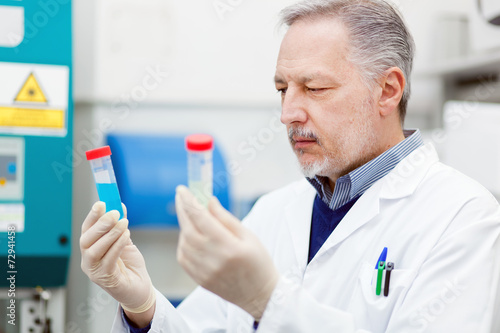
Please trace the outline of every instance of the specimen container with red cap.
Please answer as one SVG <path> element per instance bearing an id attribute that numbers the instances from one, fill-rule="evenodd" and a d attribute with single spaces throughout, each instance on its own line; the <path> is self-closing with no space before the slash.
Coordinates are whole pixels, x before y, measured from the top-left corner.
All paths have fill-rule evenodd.
<path id="1" fill-rule="evenodd" d="M 117 185 L 113 166 L 110 158 L 111 152 L 109 145 L 99 148 L 87 151 L 86 156 L 90 163 L 94 177 L 100 201 L 103 201 L 106 205 L 106 212 L 113 210 L 117 210 L 120 214 L 120 219 L 124 217 L 120 196 Z"/>
<path id="2" fill-rule="evenodd" d="M 213 163 L 212 159 L 213 151 L 213 139 L 210 135 L 204 134 L 194 134 L 186 137 L 186 147 L 188 154 L 188 187 L 202 205 L 207 206 L 213 192 Z"/>

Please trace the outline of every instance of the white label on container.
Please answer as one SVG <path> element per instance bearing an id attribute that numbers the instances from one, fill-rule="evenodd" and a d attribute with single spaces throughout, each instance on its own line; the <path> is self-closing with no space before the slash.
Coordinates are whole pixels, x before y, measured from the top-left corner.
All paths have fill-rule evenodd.
<path id="1" fill-rule="evenodd" d="M 107 170 L 103 170 L 105 171 L 101 171 L 97 172 L 94 174 L 96 183 L 111 183 L 111 181 L 109 173 Z"/>

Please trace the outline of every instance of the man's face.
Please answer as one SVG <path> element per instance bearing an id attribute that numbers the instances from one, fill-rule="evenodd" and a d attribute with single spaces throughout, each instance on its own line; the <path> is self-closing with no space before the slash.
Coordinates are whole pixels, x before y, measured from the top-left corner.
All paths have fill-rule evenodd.
<path id="1" fill-rule="evenodd" d="M 363 84 L 359 71 L 348 59 L 348 37 L 343 25 L 331 20 L 298 21 L 290 27 L 283 40 L 278 58 L 275 80 L 277 90 L 281 91 L 282 99 L 282 111 L 281 120 L 287 127 L 292 147 L 297 156 L 303 172 L 308 178 L 316 175 L 325 176 L 334 180 L 346 174 L 375 157 L 377 113 L 375 106 L 373 93 Z"/>

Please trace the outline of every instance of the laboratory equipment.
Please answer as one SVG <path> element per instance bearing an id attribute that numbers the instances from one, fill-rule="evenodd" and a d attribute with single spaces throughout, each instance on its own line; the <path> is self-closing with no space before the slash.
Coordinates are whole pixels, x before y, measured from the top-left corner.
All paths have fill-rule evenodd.
<path id="1" fill-rule="evenodd" d="M 206 206 L 213 193 L 213 163 L 212 161 L 213 139 L 210 135 L 204 134 L 194 134 L 186 137 L 186 147 L 188 154 L 188 186 L 190 190 L 201 204 Z"/>
<path id="2" fill-rule="evenodd" d="M 73 168 L 78 162 L 80 145 L 73 146 L 72 57 L 72 1 L 58 2 L 45 1 L 43 5 L 33 0 L 21 1 L 2 1 L 0 8 L 1 36 L 0 41 L 0 158 L 0 256 L 4 276 L 0 281 L 0 306 L 2 315 L 0 321 L 0 332 L 42 332 L 44 328 L 49 328 L 54 332 L 65 332 L 68 269 L 71 256 L 72 226 L 72 200 Z M 44 292 L 38 300 L 35 287 Z"/>
<path id="3" fill-rule="evenodd" d="M 478 0 L 478 8 L 481 14 L 487 22 L 488 22 L 493 25 L 499 26 L 500 24 L 500 3 L 496 0 Z"/>
<path id="4" fill-rule="evenodd" d="M 102 201 L 106 204 L 106 212 L 113 210 L 117 210 L 120 214 L 120 219 L 124 217 L 120 196 L 112 163 L 110 158 L 111 154 L 111 150 L 109 146 L 106 146 L 87 151 L 86 156 L 90 163 L 92 170 L 99 198 Z"/>

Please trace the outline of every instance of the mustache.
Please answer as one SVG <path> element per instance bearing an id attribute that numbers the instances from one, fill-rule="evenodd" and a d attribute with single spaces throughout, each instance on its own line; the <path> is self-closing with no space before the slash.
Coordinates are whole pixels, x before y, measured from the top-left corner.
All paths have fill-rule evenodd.
<path id="1" fill-rule="evenodd" d="M 294 144 L 295 142 L 294 137 L 298 137 L 316 140 L 319 144 L 320 141 L 319 138 L 315 132 L 309 129 L 302 127 L 290 127 L 288 131 L 288 136 L 291 143 Z"/>

